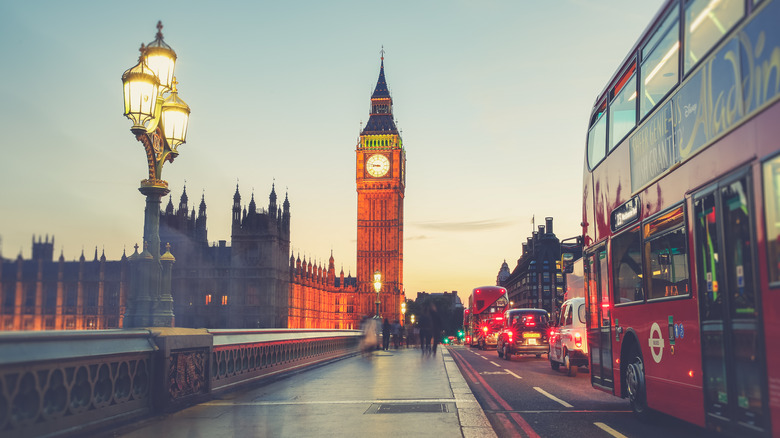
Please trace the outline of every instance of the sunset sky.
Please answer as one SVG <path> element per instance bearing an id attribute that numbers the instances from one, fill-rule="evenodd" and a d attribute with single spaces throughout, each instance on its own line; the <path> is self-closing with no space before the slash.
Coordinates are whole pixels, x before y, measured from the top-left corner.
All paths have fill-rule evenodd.
<path id="1" fill-rule="evenodd" d="M 138 47 L 154 40 L 157 21 L 162 19 L 164 39 L 178 54 L 176 69 L 180 96 L 192 109 L 188 139 L 175 162 L 166 164 L 161 177 L 169 182 L 175 206 L 186 183 L 191 209 L 206 195 L 209 241 L 229 240 L 232 198 L 238 182 L 245 205 L 253 194 L 258 205 L 266 207 L 273 182 L 281 201 L 287 192 L 291 204 L 293 253 L 326 264 L 332 250 L 338 270 L 355 273 L 356 235 L 355 151 L 361 123 L 368 121 L 370 97 L 379 74 L 380 50 L 384 47 L 386 77 L 407 155 L 407 183 L 405 203 L 404 286 L 410 299 L 419 291 L 436 292 L 456 290 L 465 298 L 475 286 L 493 284 L 504 259 L 514 268 L 535 217 L 538 226 L 550 215 L 560 239 L 580 234 L 582 172 L 587 121 L 595 98 L 661 5 L 662 0 L 348 1 L 147 2 L 39 1 L 0 1 L 0 127 L 3 132 L 0 163 L 0 247 L 3 258 L 30 257 L 32 236 L 55 236 L 55 257 L 92 259 L 96 248 L 114 261 L 142 239 L 144 198 L 136 189 L 147 174 L 144 150 L 130 132 L 131 122 L 123 117 L 121 74 L 137 62 Z"/>

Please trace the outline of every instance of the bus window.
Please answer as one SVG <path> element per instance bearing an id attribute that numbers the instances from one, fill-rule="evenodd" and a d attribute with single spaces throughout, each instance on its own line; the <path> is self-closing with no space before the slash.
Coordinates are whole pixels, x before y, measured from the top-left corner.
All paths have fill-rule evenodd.
<path id="1" fill-rule="evenodd" d="M 595 168 L 598 163 L 606 156 L 606 117 L 605 119 L 603 109 L 595 116 L 596 121 L 593 123 L 588 135 L 588 161 L 590 169 Z M 604 107 L 605 103 L 601 105 Z"/>
<path id="2" fill-rule="evenodd" d="M 642 280 L 642 265 L 641 242 L 639 232 L 639 227 L 615 237 L 612 241 L 612 254 L 614 274 L 614 300 L 615 304 L 620 304 L 640 301 L 644 300 Z"/>
<path id="3" fill-rule="evenodd" d="M 632 66 L 624 75 L 618 83 L 614 91 L 614 99 L 610 105 L 609 110 L 609 150 L 611 151 L 625 136 L 636 124 L 636 84 L 634 72 L 636 66 Z"/>
<path id="4" fill-rule="evenodd" d="M 680 206 L 645 225 L 645 248 L 648 267 L 648 282 L 647 299 L 654 299 L 681 296 L 689 296 L 690 290 L 687 248 L 686 243 L 687 239 L 684 227 L 684 220 L 683 207 Z"/>
<path id="5" fill-rule="evenodd" d="M 768 260 L 767 264 L 770 284 L 776 285 L 780 284 L 780 155 L 774 158 L 763 165 L 765 216 L 767 241 Z"/>
<path id="6" fill-rule="evenodd" d="M 698 62 L 744 15 L 744 0 L 695 0 L 685 6 L 685 26 L 684 33 L 685 49 L 684 72 L 689 72 Z"/>
<path id="7" fill-rule="evenodd" d="M 679 14 L 676 7 L 658 29 L 647 45 L 642 49 L 642 55 L 640 93 L 640 117 L 647 115 L 652 109 L 678 82 L 679 48 Z"/>

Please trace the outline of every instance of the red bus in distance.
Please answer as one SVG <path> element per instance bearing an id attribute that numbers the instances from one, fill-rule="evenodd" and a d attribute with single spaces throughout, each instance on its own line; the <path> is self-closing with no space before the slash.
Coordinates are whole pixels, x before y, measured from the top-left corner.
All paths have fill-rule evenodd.
<path id="1" fill-rule="evenodd" d="M 780 363 L 780 210 L 780 18 L 780 0 L 669 0 L 664 4 L 597 98 L 589 120 L 584 167 L 582 217 L 586 298 L 592 386 L 627 399 L 635 412 L 643 414 L 652 409 L 731 436 L 780 436 L 780 367 L 769 365 Z"/>
<path id="2" fill-rule="evenodd" d="M 483 349 L 496 346 L 498 332 L 500 331 L 504 312 L 508 308 L 509 302 L 506 288 L 495 286 L 484 286 L 474 289 L 469 297 L 469 306 L 464 313 L 464 317 L 469 319 L 464 322 L 466 343 L 470 346 L 477 346 Z"/>

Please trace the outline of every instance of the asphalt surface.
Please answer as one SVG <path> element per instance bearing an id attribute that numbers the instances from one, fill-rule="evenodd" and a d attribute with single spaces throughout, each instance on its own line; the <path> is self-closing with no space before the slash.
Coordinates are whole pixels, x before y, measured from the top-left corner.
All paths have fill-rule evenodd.
<path id="1" fill-rule="evenodd" d="M 495 350 L 483 351 L 466 347 L 453 347 L 451 353 L 499 437 L 660 437 L 668 438 L 683 437 L 713 437 L 713 433 L 670 416 L 657 413 L 652 414 L 645 418 L 639 418 L 630 410 L 628 401 L 593 388 L 587 368 L 580 368 L 576 377 L 568 377 L 563 369 L 555 371 L 551 367 L 546 355 L 538 358 L 532 355 L 515 356 L 509 361 L 499 358 Z"/>

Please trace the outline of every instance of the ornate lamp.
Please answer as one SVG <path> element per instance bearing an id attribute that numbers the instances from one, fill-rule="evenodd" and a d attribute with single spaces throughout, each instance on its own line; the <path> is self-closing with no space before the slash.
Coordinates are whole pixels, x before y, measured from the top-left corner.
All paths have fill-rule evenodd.
<path id="1" fill-rule="evenodd" d="M 377 295 L 376 303 L 376 318 L 380 318 L 380 310 L 379 310 L 381 302 L 379 296 L 382 284 L 381 281 L 381 273 L 378 269 L 374 274 L 374 281 L 373 285 Z"/>
<path id="2" fill-rule="evenodd" d="M 381 289 L 381 272 L 377 270 L 374 274 L 374 288 L 377 294 Z"/>
<path id="3" fill-rule="evenodd" d="M 124 115 L 133 121 L 133 125 L 130 130 L 136 134 L 146 132 L 148 124 L 157 117 L 157 108 L 159 93 L 160 82 L 157 76 L 143 60 L 143 53 L 145 49 L 142 43 L 140 50 L 141 54 L 138 64 L 123 73 L 122 78 L 124 93 Z"/>
<path id="4" fill-rule="evenodd" d="M 140 191 L 146 198 L 143 241 L 149 249 L 148 263 L 132 268 L 139 280 L 133 281 L 128 299 L 128 309 L 124 321 L 124 327 L 173 326 L 174 319 L 171 289 L 171 266 L 175 260 L 169 251 L 160 256 L 159 217 L 161 197 L 169 193 L 168 183 L 160 178 L 164 163 L 178 156 L 177 146 L 186 141 L 190 108 L 178 95 L 174 73 L 176 54 L 162 39 L 162 23 L 158 21 L 156 39 L 146 46 L 141 45 L 141 54 L 138 64 L 126 71 L 122 76 L 124 90 L 125 116 L 133 121 L 132 132 L 145 149 L 150 177 L 141 181 Z"/>
<path id="5" fill-rule="evenodd" d="M 147 45 L 143 57 L 144 61 L 159 79 L 160 83 L 160 93 L 171 90 L 173 87 L 175 62 L 176 62 L 177 56 L 173 49 L 163 41 L 163 36 L 161 32 L 163 26 L 159 20 L 157 26 L 158 31 L 155 40 Z"/>
<path id="6" fill-rule="evenodd" d="M 162 105 L 162 116 L 161 114 L 164 136 L 173 152 L 171 153 L 178 155 L 177 146 L 186 142 L 186 138 L 190 108 L 182 99 L 178 97 L 178 92 L 176 87 L 177 82 L 174 76 L 172 84 L 172 89 L 170 94 Z"/>

